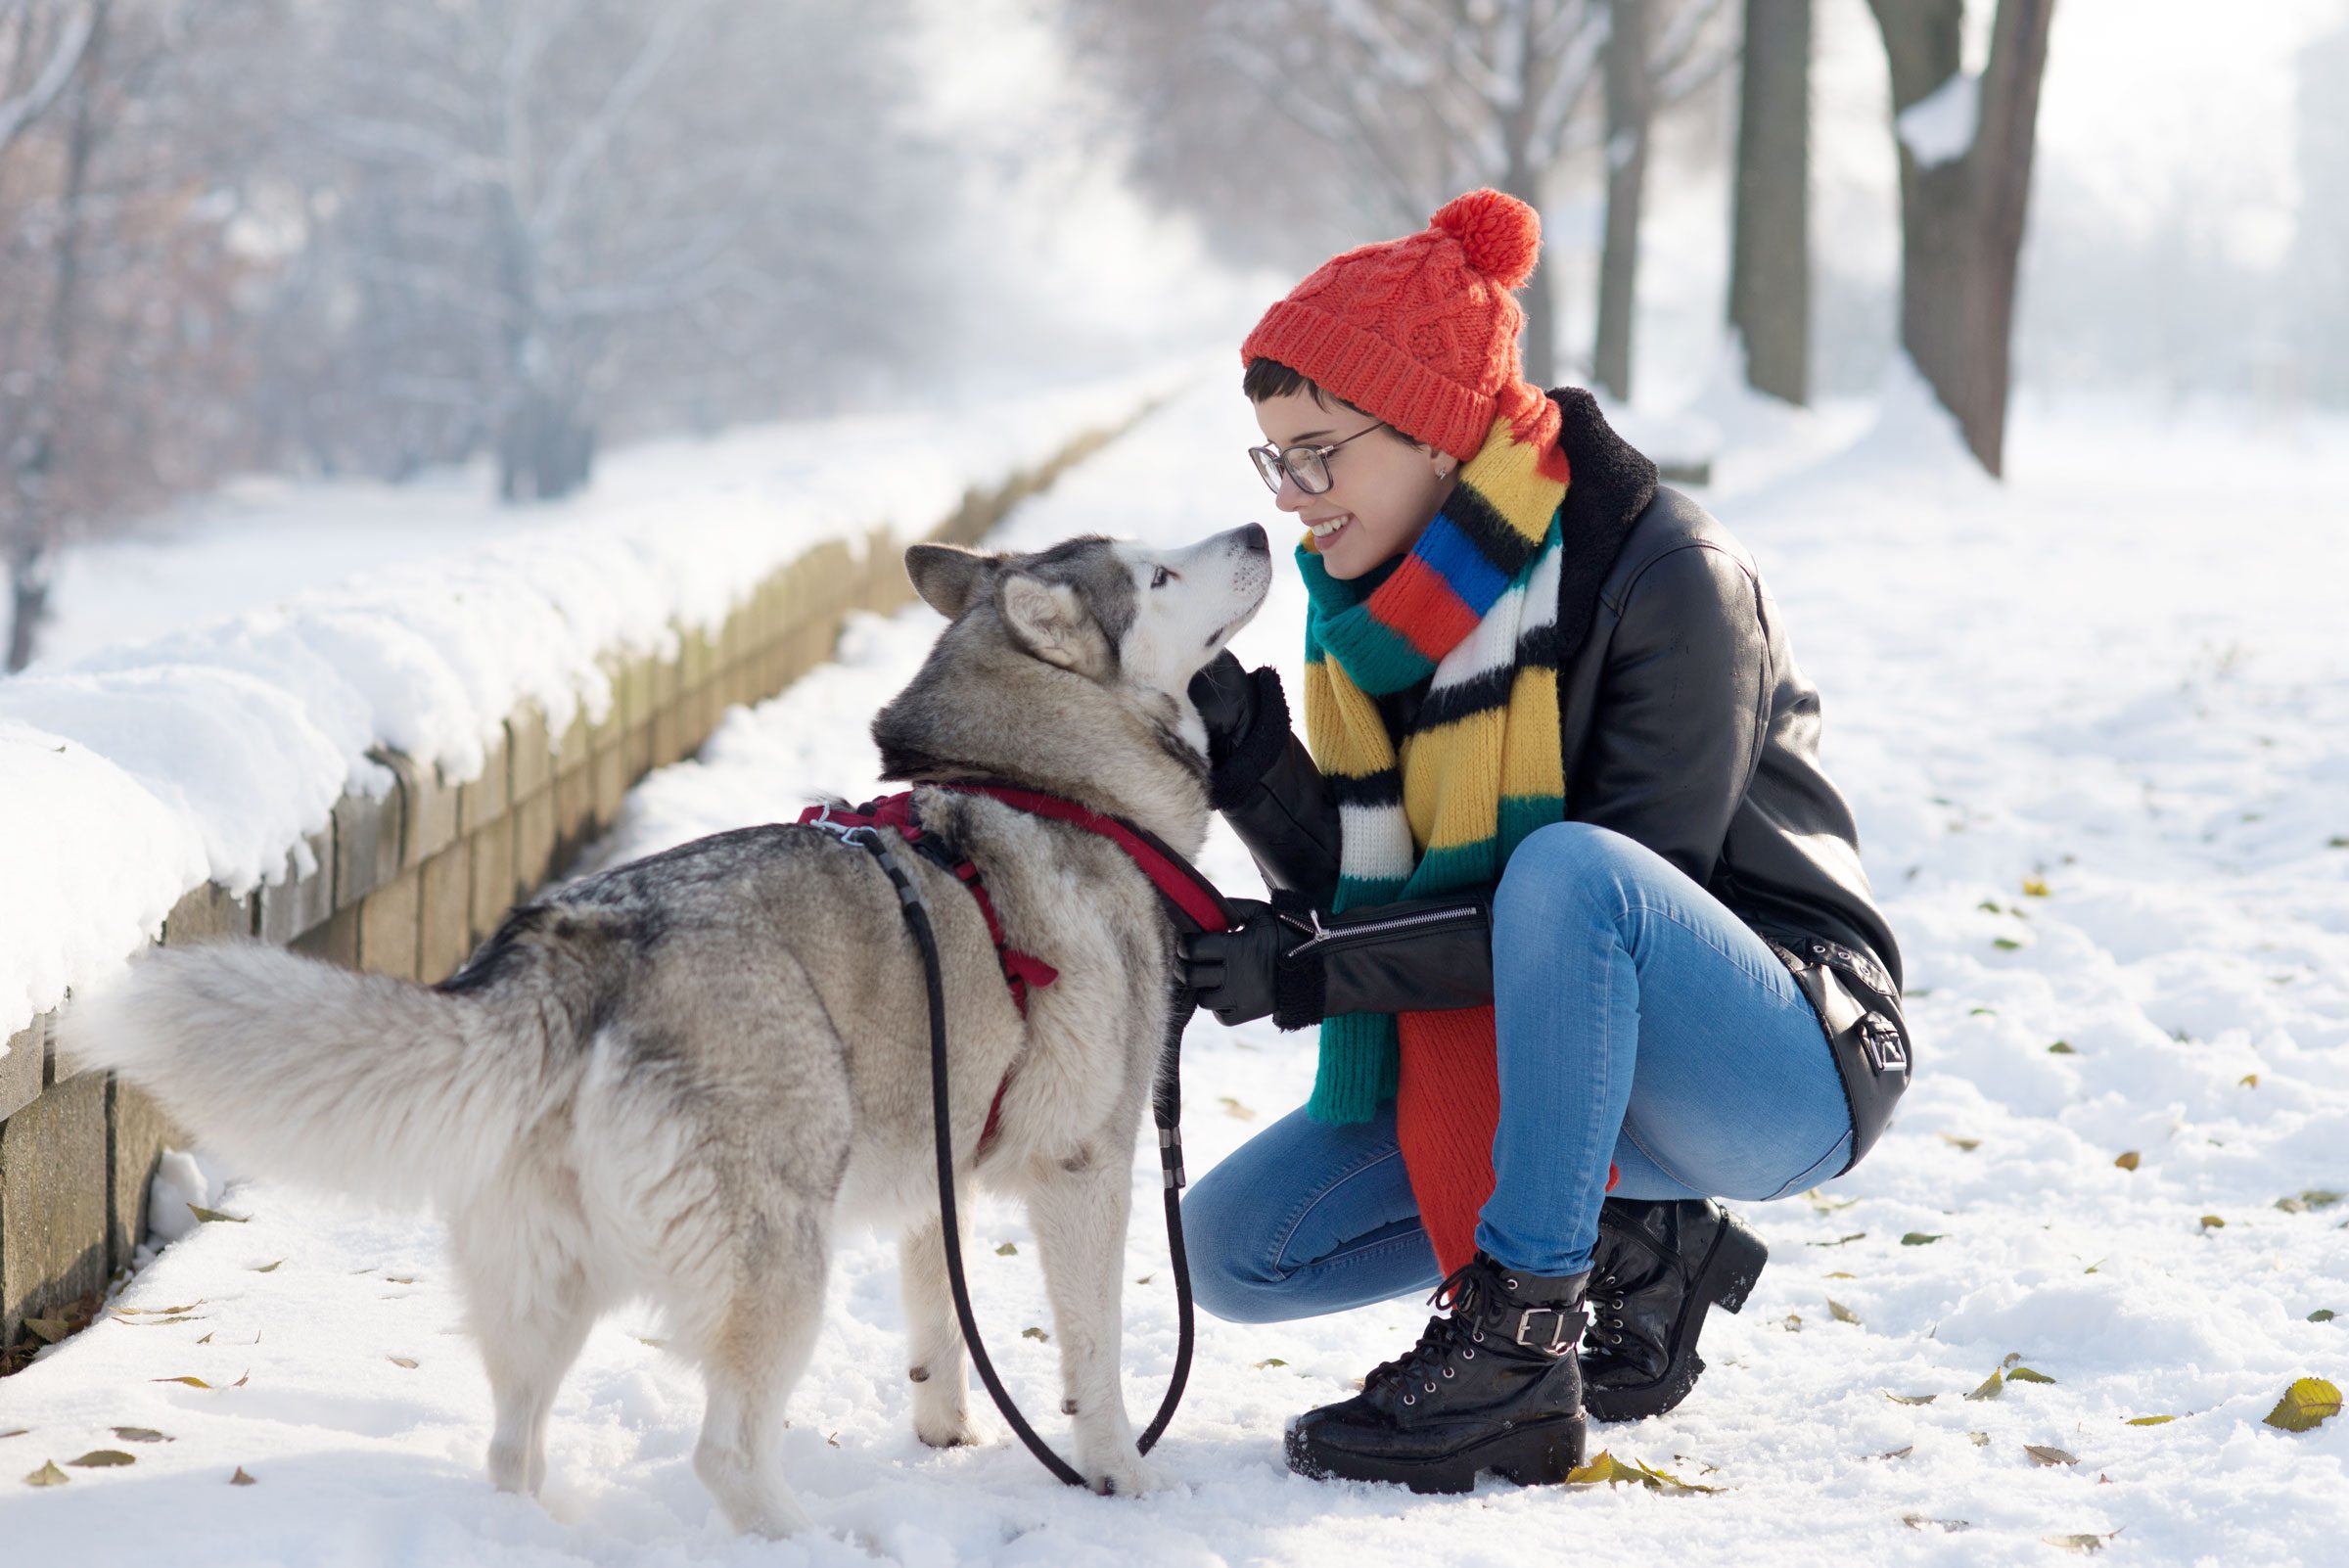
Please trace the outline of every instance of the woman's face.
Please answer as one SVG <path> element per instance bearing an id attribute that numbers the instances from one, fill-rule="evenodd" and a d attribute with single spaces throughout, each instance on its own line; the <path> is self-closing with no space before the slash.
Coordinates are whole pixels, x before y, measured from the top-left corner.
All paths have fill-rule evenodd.
<path id="1" fill-rule="evenodd" d="M 1372 430 L 1374 418 L 1334 401 L 1325 407 L 1309 390 L 1301 389 L 1255 403 L 1256 418 L 1267 440 L 1277 447 L 1329 445 L 1370 430 L 1325 459 L 1331 486 L 1322 494 L 1306 494 L 1284 471 L 1276 499 L 1279 509 L 1294 514 L 1314 532 L 1314 545 L 1332 578 L 1353 579 L 1409 551 L 1456 483 L 1456 460 L 1411 441 L 1389 429 Z"/>

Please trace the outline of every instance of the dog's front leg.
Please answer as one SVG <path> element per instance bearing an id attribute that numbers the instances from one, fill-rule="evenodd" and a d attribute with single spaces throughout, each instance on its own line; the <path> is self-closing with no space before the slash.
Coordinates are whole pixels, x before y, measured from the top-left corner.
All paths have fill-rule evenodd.
<path id="1" fill-rule="evenodd" d="M 954 1310 L 944 1252 L 944 1228 L 940 1216 L 934 1213 L 902 1229 L 899 1240 L 901 1297 L 907 1327 L 916 1432 L 923 1443 L 939 1448 L 980 1443 L 984 1436 L 969 1416 L 965 1344 Z"/>
<path id="2" fill-rule="evenodd" d="M 1162 1489 L 1167 1483 L 1162 1474 L 1140 1455 L 1125 1405 L 1120 1378 L 1122 1270 L 1130 1198 L 1129 1159 L 1110 1159 L 1101 1148 L 1089 1146 L 1073 1159 L 1044 1165 L 1036 1174 L 1028 1200 L 1061 1346 L 1064 1388 L 1074 1418 L 1077 1466 L 1099 1492 L 1136 1495 Z"/>

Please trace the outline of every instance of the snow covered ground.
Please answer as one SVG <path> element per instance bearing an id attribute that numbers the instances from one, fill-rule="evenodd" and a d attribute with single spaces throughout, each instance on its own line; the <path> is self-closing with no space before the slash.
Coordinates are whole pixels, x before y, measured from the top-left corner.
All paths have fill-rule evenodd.
<path id="1" fill-rule="evenodd" d="M 431 1224 L 367 1215 L 258 1179 L 212 1196 L 245 1222 L 206 1223 L 136 1276 L 107 1320 L 1 1384 L 0 1536 L 22 1561 L 227 1564 L 1347 1563 L 1348 1568 L 1483 1561 L 2039 1563 L 2093 1548 L 2122 1562 L 2336 1562 L 2349 1528 L 2349 1418 L 2293 1436 L 2259 1421 L 2295 1377 L 2349 1381 L 2349 1329 L 2310 1314 L 2349 1304 L 2349 647 L 2341 611 L 2349 428 L 2262 435 L 2220 410 L 2165 421 L 2112 411 L 2021 409 L 2005 489 L 1972 475 L 1912 389 L 1894 387 L 1874 427 L 1728 407 L 1718 510 L 1755 552 L 1827 707 L 1826 762 L 1858 807 L 1865 854 L 1906 950 L 1922 1073 L 1890 1135 L 1851 1177 L 1751 1214 L 1773 1255 L 1745 1313 L 1708 1326 L 1708 1375 L 1681 1410 L 1593 1440 L 1719 1493 L 1486 1488 L 1459 1499 L 1299 1481 L 1280 1465 L 1280 1425 L 1407 1344 L 1424 1316 L 1416 1301 L 1278 1327 L 1204 1322 L 1189 1396 L 1160 1453 L 1179 1487 L 1138 1501 L 1069 1493 L 1011 1443 L 934 1454 L 911 1438 L 891 1245 L 882 1237 L 843 1239 L 818 1356 L 795 1402 L 786 1463 L 822 1533 L 781 1545 L 729 1538 L 690 1469 L 699 1390 L 647 1313 L 622 1312 L 597 1330 L 556 1407 L 544 1506 L 492 1493 L 481 1473 L 489 1403 Z M 837 666 L 724 724 L 703 755 L 642 785 L 605 854 L 617 859 L 873 784 L 866 719 L 913 669 L 938 623 L 920 609 L 853 624 Z M 1272 513 L 1237 449 L 1255 437 L 1237 393 L 1221 382 L 1171 406 L 1021 510 L 999 537 L 1024 546 L 1093 529 L 1175 541 Z M 1307 1093 L 1311 1038 L 1201 1021 L 1187 1042 L 1190 1167 L 1200 1172 Z M 1049 1319 L 1021 1218 L 990 1208 L 975 1222 L 974 1284 L 997 1362 L 1052 1436 L 1054 1348 L 1020 1333 Z M 1128 1404 L 1149 1410 L 1172 1361 L 1174 1310 L 1146 1155 L 1128 1262 Z M 1303 600 L 1286 573 L 1238 651 L 1295 669 Z M 14 1478 L 108 1448 L 136 1457 L 35 1492 Z M 1219 829 L 1204 865 L 1235 891 L 1253 882 L 1238 845 Z M 1966 1399 L 2010 1361 L 2051 1378 Z"/>

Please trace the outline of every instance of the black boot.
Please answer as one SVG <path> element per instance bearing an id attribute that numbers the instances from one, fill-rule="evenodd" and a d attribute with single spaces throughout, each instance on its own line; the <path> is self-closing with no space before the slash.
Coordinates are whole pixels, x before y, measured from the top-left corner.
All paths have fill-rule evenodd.
<path id="1" fill-rule="evenodd" d="M 1592 1317 L 1581 1362 L 1589 1413 L 1600 1422 L 1633 1420 L 1669 1411 L 1689 1394 L 1704 1366 L 1696 1349 L 1707 1309 L 1716 1304 L 1732 1313 L 1739 1311 L 1768 1258 L 1766 1245 L 1742 1222 L 1712 1200 L 1646 1201 L 1608 1199 L 1602 1207 L 1589 1297 Z"/>
<path id="2" fill-rule="evenodd" d="M 1294 1424 L 1285 1441 L 1290 1468 L 1317 1478 L 1402 1482 L 1415 1492 L 1468 1492 L 1481 1470 L 1492 1469 L 1520 1486 L 1560 1481 L 1583 1459 L 1585 1429 L 1577 1346 L 1586 1321 L 1583 1304 L 1589 1273 L 1541 1278 L 1505 1268 L 1481 1253 L 1446 1280 L 1430 1301 L 1450 1311 L 1432 1320 L 1412 1352 L 1370 1372 L 1359 1396 L 1311 1411 Z"/>

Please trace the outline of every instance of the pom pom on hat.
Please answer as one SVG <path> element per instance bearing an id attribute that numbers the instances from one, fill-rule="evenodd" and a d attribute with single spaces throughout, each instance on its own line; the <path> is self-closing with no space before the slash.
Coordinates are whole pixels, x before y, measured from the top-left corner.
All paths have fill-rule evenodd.
<path id="1" fill-rule="evenodd" d="M 1529 205 L 1504 193 L 1487 187 L 1458 196 L 1436 212 L 1431 225 L 1452 236 L 1461 246 L 1469 265 L 1509 291 L 1521 288 L 1531 277 L 1539 256 L 1541 238 L 1540 217 Z"/>

